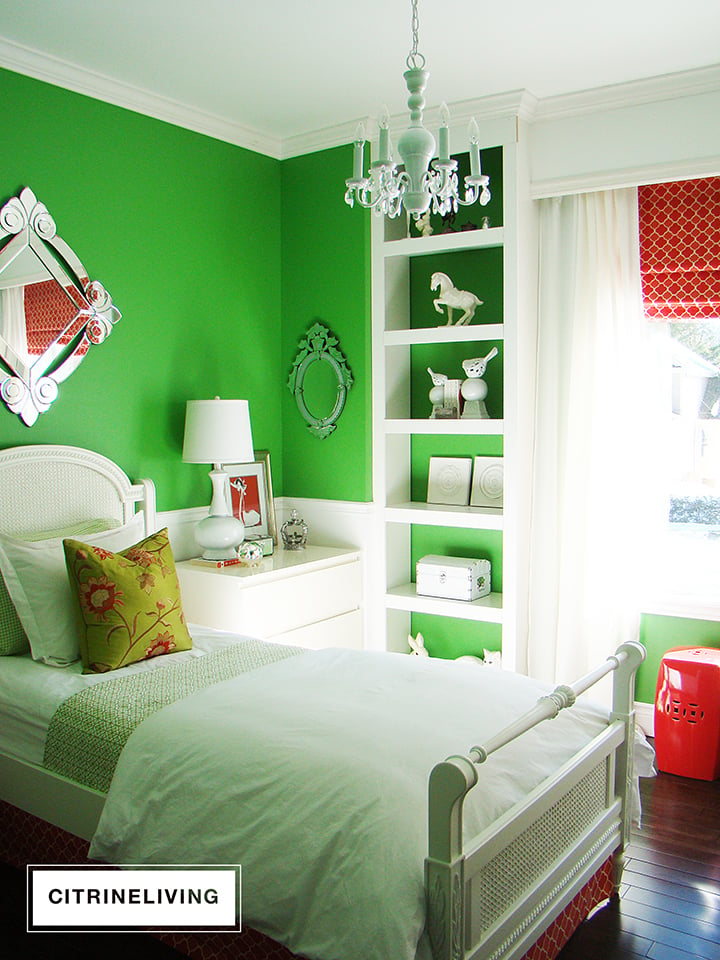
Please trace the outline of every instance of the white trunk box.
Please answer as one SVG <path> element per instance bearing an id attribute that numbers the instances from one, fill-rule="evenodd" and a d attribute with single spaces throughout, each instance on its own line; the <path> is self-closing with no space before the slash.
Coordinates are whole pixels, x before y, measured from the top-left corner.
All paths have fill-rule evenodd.
<path id="1" fill-rule="evenodd" d="M 487 595 L 491 592 L 491 564 L 486 560 L 431 555 L 427 555 L 418 560 L 416 566 L 416 591 L 418 595 L 467 601 L 471 601 Z"/>

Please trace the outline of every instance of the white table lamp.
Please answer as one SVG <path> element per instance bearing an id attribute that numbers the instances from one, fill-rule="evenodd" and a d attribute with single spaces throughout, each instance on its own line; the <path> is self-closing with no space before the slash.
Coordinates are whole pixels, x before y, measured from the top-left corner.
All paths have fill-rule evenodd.
<path id="1" fill-rule="evenodd" d="M 222 400 L 217 397 L 211 400 L 187 400 L 183 452 L 183 460 L 192 463 L 212 463 L 213 468 L 209 475 L 212 483 L 212 499 L 208 515 L 195 526 L 195 538 L 203 550 L 203 559 L 226 560 L 237 557 L 237 548 L 244 538 L 244 524 L 232 514 L 229 496 L 228 476 L 222 465 L 226 463 L 253 463 L 254 455 L 248 400 Z"/>

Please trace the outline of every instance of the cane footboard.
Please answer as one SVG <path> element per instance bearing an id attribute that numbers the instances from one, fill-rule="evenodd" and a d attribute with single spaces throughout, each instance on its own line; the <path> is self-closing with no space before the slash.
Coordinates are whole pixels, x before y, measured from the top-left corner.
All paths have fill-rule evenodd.
<path id="1" fill-rule="evenodd" d="M 467 757 L 452 757 L 433 768 L 429 788 L 429 849 L 426 865 L 428 928 L 434 960 L 512 960 L 519 959 L 558 916 L 611 855 L 617 864 L 615 881 L 618 885 L 624 845 L 631 829 L 628 796 L 634 736 L 634 674 L 645 653 L 640 644 L 625 644 L 605 667 L 539 703 L 538 707 L 483 747 L 475 747 Z M 576 696 L 609 671 L 615 670 L 613 719 L 609 726 L 567 764 L 477 837 L 463 838 L 462 806 L 465 797 L 472 788 L 479 789 L 476 765 L 519 735 L 573 703 Z"/>

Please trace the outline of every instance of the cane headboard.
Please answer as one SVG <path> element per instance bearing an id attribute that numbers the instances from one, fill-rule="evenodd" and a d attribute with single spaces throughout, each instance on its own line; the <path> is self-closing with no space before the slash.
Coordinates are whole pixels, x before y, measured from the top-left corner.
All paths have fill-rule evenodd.
<path id="1" fill-rule="evenodd" d="M 72 446 L 52 445 L 29 445 L 0 450 L 0 532 L 22 539 L 100 519 L 113 521 L 119 525 L 128 521 L 140 506 L 145 511 L 145 529 L 148 534 L 155 531 L 155 489 L 152 480 L 143 480 L 134 485 L 122 470 L 109 459 L 92 451 Z"/>

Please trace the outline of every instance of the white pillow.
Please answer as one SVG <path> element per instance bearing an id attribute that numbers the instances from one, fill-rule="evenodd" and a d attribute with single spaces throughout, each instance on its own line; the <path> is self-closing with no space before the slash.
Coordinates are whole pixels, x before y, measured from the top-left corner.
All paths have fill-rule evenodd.
<path id="1" fill-rule="evenodd" d="M 69 585 L 62 542 L 65 537 L 76 535 L 74 528 L 48 539 L 33 541 L 22 541 L 0 534 L 0 570 L 30 644 L 32 657 L 53 666 L 65 666 L 80 658 L 76 605 Z M 97 533 L 81 535 L 83 542 L 115 552 L 128 548 L 144 537 L 144 515 L 141 510 L 125 525 Z"/>

